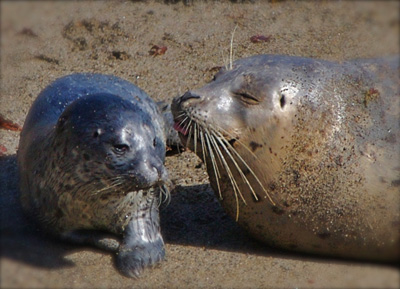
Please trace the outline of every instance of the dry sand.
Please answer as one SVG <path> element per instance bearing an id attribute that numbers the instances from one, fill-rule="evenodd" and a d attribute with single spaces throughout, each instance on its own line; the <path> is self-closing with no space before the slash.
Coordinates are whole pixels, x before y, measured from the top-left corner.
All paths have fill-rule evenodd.
<path id="1" fill-rule="evenodd" d="M 22 126 L 30 105 L 41 90 L 58 77 L 75 72 L 95 72 L 113 74 L 131 81 L 143 89 L 156 100 L 166 100 L 209 81 L 219 66 L 226 64 L 232 30 L 238 25 L 234 41 L 235 58 L 265 53 L 316 57 L 331 60 L 384 56 L 399 53 L 399 2 L 346 1 L 302 2 L 280 1 L 253 1 L 254 3 L 234 3 L 227 1 L 190 1 L 167 5 L 160 1 L 89 1 L 79 2 L 69 1 L 43 2 L 1 1 L 1 87 L 0 114 Z M 397 288 L 400 282 L 399 268 L 393 266 L 317 257 L 290 253 L 266 247 L 254 241 L 225 215 L 209 186 L 206 173 L 198 158 L 189 152 L 167 158 L 167 165 L 176 188 L 172 196 L 172 203 L 161 212 L 163 234 L 167 244 L 167 261 L 156 268 L 149 270 L 138 280 L 123 277 L 116 271 L 112 254 L 45 239 L 22 217 L 16 197 L 18 191 L 15 158 L 19 136 L 18 132 L 0 130 L 0 143 L 7 151 L 0 159 L 1 253 L 1 288 L 8 288 L 198 288 L 323 288 Z M 153 45 L 167 46 L 166 54 L 153 57 L 148 52 Z M 258 34 L 272 37 L 269 42 L 253 44 L 249 38 Z"/>

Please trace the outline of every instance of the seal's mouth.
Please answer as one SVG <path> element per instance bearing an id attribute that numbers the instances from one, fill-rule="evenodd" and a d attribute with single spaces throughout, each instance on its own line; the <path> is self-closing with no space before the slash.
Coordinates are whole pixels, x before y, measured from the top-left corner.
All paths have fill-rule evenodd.
<path id="1" fill-rule="evenodd" d="M 173 126 L 174 129 L 184 136 L 187 136 L 189 130 L 183 126 L 178 122 L 175 122 Z"/>

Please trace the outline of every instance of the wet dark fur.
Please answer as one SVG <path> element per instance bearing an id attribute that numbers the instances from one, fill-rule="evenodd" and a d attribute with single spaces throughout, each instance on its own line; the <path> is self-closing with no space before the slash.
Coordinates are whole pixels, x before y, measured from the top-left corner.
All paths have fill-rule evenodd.
<path id="1" fill-rule="evenodd" d="M 18 159 L 21 186 L 21 202 L 28 215 L 40 223 L 47 232 L 67 240 L 80 243 L 89 243 L 108 250 L 117 250 L 117 266 L 123 274 L 133 277 L 138 276 L 144 267 L 153 265 L 162 260 L 165 254 L 163 240 L 160 233 L 158 208 L 161 195 L 167 192 L 168 175 L 164 166 L 165 150 L 165 139 L 163 122 L 155 104 L 144 92 L 130 83 L 116 77 L 96 74 L 74 74 L 57 80 L 49 86 L 38 96 L 28 115 L 21 135 Z"/>

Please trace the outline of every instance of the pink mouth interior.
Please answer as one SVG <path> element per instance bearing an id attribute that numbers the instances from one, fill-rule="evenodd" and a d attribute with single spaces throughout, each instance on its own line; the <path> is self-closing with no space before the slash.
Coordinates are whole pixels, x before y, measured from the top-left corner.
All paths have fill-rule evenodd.
<path id="1" fill-rule="evenodd" d="M 176 130 L 185 136 L 188 134 L 188 129 L 185 129 L 184 127 L 177 123 L 174 123 L 174 126 L 173 126 L 175 130 Z"/>

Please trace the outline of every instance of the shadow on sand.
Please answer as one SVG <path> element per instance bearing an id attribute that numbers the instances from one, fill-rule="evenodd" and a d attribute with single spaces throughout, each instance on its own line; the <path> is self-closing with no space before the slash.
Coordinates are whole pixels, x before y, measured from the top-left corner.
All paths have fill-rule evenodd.
<path id="1" fill-rule="evenodd" d="M 166 243 L 176 244 L 250 253 L 261 253 L 268 254 L 268 250 L 263 249 L 257 242 L 253 240 L 225 214 L 209 185 L 196 185 L 198 186 L 176 187 L 172 193 L 170 204 L 162 204 L 160 213 L 162 232 Z M 1 221 L 0 231 L 1 241 L 1 257 L 11 258 L 34 266 L 53 269 L 63 267 L 74 266 L 72 262 L 63 257 L 73 251 L 86 250 L 98 250 L 63 242 L 50 238 L 42 233 L 23 213 L 19 201 L 18 178 L 16 159 L 16 155 L 0 157 L 0 199 Z"/>

